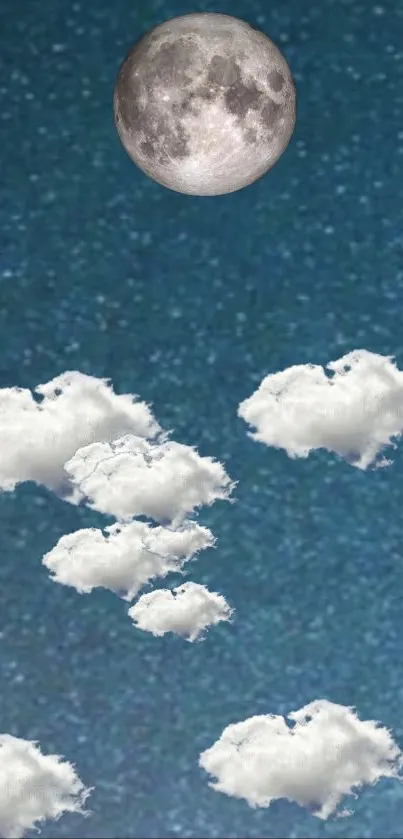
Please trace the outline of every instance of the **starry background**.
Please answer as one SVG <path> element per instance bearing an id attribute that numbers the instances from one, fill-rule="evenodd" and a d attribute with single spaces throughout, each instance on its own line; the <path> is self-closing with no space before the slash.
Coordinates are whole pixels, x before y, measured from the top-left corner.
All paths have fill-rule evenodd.
<path id="1" fill-rule="evenodd" d="M 359 796 L 352 818 L 324 823 L 283 800 L 262 811 L 212 791 L 198 765 L 199 753 L 213 743 L 227 724 L 261 713 L 286 713 L 320 697 L 356 707 L 361 718 L 381 720 L 403 748 L 403 483 L 403 450 L 396 449 L 392 468 L 362 473 L 323 451 L 297 461 L 249 440 L 236 409 L 266 374 L 296 363 L 326 363 L 357 347 L 394 356 L 403 367 L 402 309 L 403 283 L 403 2 L 362 0 L 224 0 L 205 3 L 107 0 L 2 0 L 0 15 L 1 184 L 0 191 L 0 386 L 35 387 L 70 368 L 111 379 L 117 392 L 135 392 L 152 405 L 157 419 L 176 439 L 223 461 L 237 485 L 236 504 L 217 503 L 198 518 L 217 535 L 218 548 L 202 553 L 190 577 L 223 593 L 236 609 L 236 622 L 212 629 L 203 643 L 190 645 L 170 635 L 158 640 L 134 629 L 122 601 L 103 590 L 84 596 L 50 581 L 40 560 L 63 533 L 111 521 L 89 510 L 73 508 L 32 483 L 0 496 L 0 663 L 1 731 L 39 741 L 44 752 L 58 752 L 74 762 L 85 785 L 96 787 L 90 799 L 91 818 L 68 816 L 44 826 L 43 837 L 182 837 L 383 837 L 403 837 L 403 789 L 397 782 L 383 782 Z M 272 172 L 254 185 L 228 196 L 198 198 L 176 194 L 150 181 L 130 162 L 115 133 L 111 103 L 116 70 L 130 46 L 146 31 L 171 16 L 193 11 L 219 11 L 244 18 L 274 39 L 290 62 L 299 96 L 298 122 L 291 144 Z"/>

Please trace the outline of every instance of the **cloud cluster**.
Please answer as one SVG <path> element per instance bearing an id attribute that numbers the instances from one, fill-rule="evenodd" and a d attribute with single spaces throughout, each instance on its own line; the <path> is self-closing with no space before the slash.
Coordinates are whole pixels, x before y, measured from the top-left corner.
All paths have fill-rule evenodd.
<path id="1" fill-rule="evenodd" d="M 172 590 L 166 589 L 157 590 L 146 594 L 141 597 L 128 613 L 138 628 L 151 632 L 154 636 L 161 636 L 168 632 L 177 634 L 192 642 L 199 638 L 208 627 L 230 619 L 233 612 L 222 595 L 211 592 L 204 586 L 192 582 L 188 582 Z"/>
<path id="2" fill-rule="evenodd" d="M 56 755 L 43 755 L 37 744 L 26 740 L 3 734 L 0 738 L 0 836 L 10 839 L 19 839 L 24 836 L 26 831 L 36 828 L 46 819 L 57 819 L 64 813 L 79 813 L 87 816 L 83 806 L 92 789 L 86 789 L 77 775 L 73 766 Z"/>
<path id="3" fill-rule="evenodd" d="M 64 467 L 72 483 L 87 501 L 88 505 L 100 512 L 111 515 L 120 520 L 129 520 L 135 516 L 146 516 L 158 521 L 170 521 L 178 523 L 201 506 L 210 505 L 218 499 L 228 499 L 234 486 L 220 463 L 209 457 L 201 457 L 192 447 L 171 441 L 153 443 L 133 435 L 126 435 L 112 442 L 95 443 L 78 450 Z"/>
<path id="4" fill-rule="evenodd" d="M 0 389 L 0 490 L 11 491 L 21 482 L 32 481 L 46 487 L 72 504 L 85 503 L 100 512 L 115 517 L 116 523 L 104 529 L 83 529 L 64 536 L 43 558 L 43 563 L 49 570 L 54 581 L 75 588 L 80 593 L 88 593 L 98 586 L 109 589 L 131 602 L 146 584 L 171 572 L 181 572 L 185 563 L 196 556 L 198 552 L 215 544 L 214 536 L 209 530 L 187 520 L 188 516 L 220 499 L 229 500 L 234 486 L 221 463 L 212 458 L 199 455 L 195 448 L 172 441 L 156 421 L 148 405 L 131 394 L 116 395 L 109 381 L 73 371 L 68 371 L 31 391 L 17 387 Z M 145 629 L 152 626 L 152 611 L 155 606 L 157 625 L 162 615 L 155 599 L 148 602 L 147 619 L 137 624 Z M 194 634 L 198 635 L 201 616 L 199 599 L 195 595 Z M 135 518 L 146 517 L 162 525 L 156 527 Z M 181 608 L 190 602 L 188 594 Z"/>
<path id="5" fill-rule="evenodd" d="M 74 587 L 80 593 L 88 593 L 98 586 L 109 589 L 130 602 L 144 585 L 158 577 L 165 577 L 168 573 L 181 571 L 183 565 L 200 551 L 214 545 L 215 541 L 212 532 L 194 522 L 186 522 L 181 528 L 155 527 L 141 521 L 133 521 L 126 524 L 114 524 L 102 530 L 93 528 L 80 530 L 62 537 L 53 549 L 43 557 L 43 563 L 50 571 L 55 582 Z"/>
<path id="6" fill-rule="evenodd" d="M 0 470 L 0 489 L 11 491 L 18 484 L 25 481 L 33 481 L 63 495 L 68 495 L 70 490 L 64 464 L 82 447 L 98 441 L 109 441 L 128 433 L 151 438 L 161 431 L 148 406 L 132 395 L 116 395 L 107 380 L 95 378 L 72 370 L 56 377 L 47 383 L 37 387 L 32 391 L 15 387 L 0 389 L 0 435 L 1 447 Z"/>
<path id="7" fill-rule="evenodd" d="M 393 445 L 403 432 L 403 372 L 398 369 L 392 357 L 379 355 L 365 350 L 356 350 L 323 367 L 310 364 L 293 366 L 281 372 L 266 376 L 255 393 L 239 405 L 238 415 L 256 430 L 250 434 L 252 438 L 269 446 L 284 449 L 291 458 L 307 457 L 312 450 L 323 448 L 344 458 L 352 465 L 363 470 L 371 466 L 387 466 L 391 461 L 378 456 L 385 446 Z"/>
<path id="8" fill-rule="evenodd" d="M 270 715 L 255 716 L 236 724 L 229 725 L 212 747 L 201 753 L 199 765 L 216 780 L 210 784 L 217 791 L 245 800 L 253 807 L 268 807 L 275 799 L 287 799 L 307 808 L 320 819 L 326 819 L 333 814 L 348 815 L 350 811 L 336 811 L 344 796 L 357 793 L 364 784 L 373 785 L 382 777 L 401 779 L 403 758 L 389 731 L 375 721 L 361 721 L 353 709 L 324 700 L 318 700 L 287 716 L 288 723 L 282 716 Z"/>

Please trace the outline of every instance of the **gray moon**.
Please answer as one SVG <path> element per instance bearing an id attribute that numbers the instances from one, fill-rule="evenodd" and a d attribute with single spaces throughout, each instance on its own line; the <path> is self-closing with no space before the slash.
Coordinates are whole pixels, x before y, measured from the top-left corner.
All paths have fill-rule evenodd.
<path id="1" fill-rule="evenodd" d="M 117 130 L 124 148 L 139 168 L 155 181 L 172 190 L 190 195 L 209 196 L 234 192 L 252 183 L 272 168 L 284 151 L 293 133 L 296 117 L 296 96 L 294 82 L 286 60 L 269 38 L 243 21 L 228 15 L 212 13 L 194 13 L 173 18 L 151 30 L 130 50 L 119 71 L 114 92 L 114 113 Z"/>

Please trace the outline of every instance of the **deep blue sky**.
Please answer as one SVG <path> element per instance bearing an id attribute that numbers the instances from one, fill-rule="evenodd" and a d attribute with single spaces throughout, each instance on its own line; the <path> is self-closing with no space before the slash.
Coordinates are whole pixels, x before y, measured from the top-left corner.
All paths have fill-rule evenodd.
<path id="1" fill-rule="evenodd" d="M 94 787 L 91 819 L 67 817 L 44 828 L 43 837 L 144 837 L 235 837 L 383 837 L 403 837 L 403 788 L 390 781 L 363 792 L 350 819 L 323 823 L 285 801 L 261 811 L 211 791 L 197 763 L 200 751 L 213 743 L 227 724 L 258 713 L 286 713 L 320 697 L 357 707 L 359 715 L 388 725 L 403 748 L 403 449 L 396 450 L 391 468 L 363 473 L 320 451 L 301 461 L 251 442 L 235 410 L 265 375 L 295 363 L 326 363 L 357 347 L 395 356 L 403 368 L 403 0 L 270 0 L 226 0 L 200 3 L 127 0 L 2 0 L 0 12 L 1 227 L 0 286 L 0 386 L 33 387 L 70 368 L 111 379 L 117 391 L 138 393 L 153 406 L 158 421 L 178 439 L 224 461 L 230 476 L 239 482 L 236 505 L 219 503 L 199 517 L 218 537 L 218 549 L 201 554 L 191 578 L 223 593 L 237 611 L 235 624 L 212 629 L 203 643 L 191 645 L 169 635 L 160 640 L 134 629 L 121 600 L 102 590 L 85 597 L 50 581 L 40 559 L 64 532 L 107 521 L 89 510 L 73 508 L 32 484 L 0 496 L 0 659 L 1 731 L 39 741 L 44 752 L 55 751 L 74 761 L 82 781 Z M 115 133 L 111 103 L 115 74 L 128 48 L 148 29 L 170 17 L 192 11 L 218 11 L 242 17 L 261 28 L 284 50 L 296 79 L 299 105 L 296 131 L 288 149 L 272 172 L 254 185 L 229 196 L 199 199 L 174 193 L 150 181 L 130 162 Z"/>

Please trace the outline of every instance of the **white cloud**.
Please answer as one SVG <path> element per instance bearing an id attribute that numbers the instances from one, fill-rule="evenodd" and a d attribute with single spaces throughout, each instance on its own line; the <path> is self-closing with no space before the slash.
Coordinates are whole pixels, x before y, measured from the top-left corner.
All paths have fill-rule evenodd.
<path id="1" fill-rule="evenodd" d="M 95 528 L 82 530 L 63 536 L 52 550 L 43 557 L 43 563 L 53 574 L 52 579 L 56 582 L 75 587 L 79 593 L 90 593 L 93 588 L 100 587 L 112 590 L 127 600 L 132 600 L 146 583 L 157 577 L 163 577 L 171 571 L 180 571 L 185 563 L 200 550 L 213 546 L 215 541 L 211 531 L 193 522 L 185 522 L 182 528 L 176 530 L 164 527 L 153 527 L 138 520 L 125 524 L 114 524 L 103 531 Z"/>
<path id="2" fill-rule="evenodd" d="M 127 435 L 110 443 L 95 443 L 79 450 L 64 467 L 72 482 L 87 500 L 88 505 L 103 513 L 109 514 L 120 520 L 127 520 L 142 515 L 158 521 L 178 523 L 202 505 L 211 505 L 216 499 L 228 499 L 234 485 L 219 462 L 209 457 L 201 457 L 192 447 L 171 441 L 154 444 L 133 435 Z"/>
<path id="3" fill-rule="evenodd" d="M 92 789 L 85 789 L 77 775 L 73 766 L 56 755 L 43 755 L 39 748 L 35 743 L 4 734 L 0 738 L 0 835 L 9 839 L 19 839 L 24 836 L 26 831 L 37 828 L 42 821 L 49 819 L 57 819 L 65 812 L 85 814 L 84 804 Z"/>
<path id="4" fill-rule="evenodd" d="M 31 480 L 61 494 L 69 494 L 69 485 L 63 466 L 79 448 L 98 441 L 111 440 L 126 433 L 133 433 L 141 437 L 152 437 L 160 430 L 148 406 L 131 395 L 116 395 L 107 381 L 73 371 L 64 373 L 45 384 L 35 388 L 35 398 L 29 389 L 11 388 L 0 389 L 0 441 L 1 449 L 0 472 L 0 489 L 12 491 L 18 483 Z"/>
<path id="5" fill-rule="evenodd" d="M 202 633 L 208 627 L 230 619 L 233 612 L 222 595 L 211 592 L 204 586 L 192 582 L 188 582 L 172 590 L 167 589 L 157 590 L 143 595 L 128 613 L 139 629 L 150 632 L 156 636 L 161 636 L 168 632 L 172 632 L 184 637 L 189 641 L 195 641 Z"/>
<path id="6" fill-rule="evenodd" d="M 324 700 L 318 700 L 287 716 L 295 726 L 290 728 L 283 716 L 256 716 L 225 728 L 219 740 L 201 754 L 199 763 L 204 770 L 216 779 L 210 786 L 227 795 L 245 799 L 253 807 L 268 807 L 274 800 L 284 798 L 309 808 L 318 818 L 325 819 L 335 813 L 343 797 L 358 791 L 365 784 L 373 785 L 382 777 L 401 778 L 402 756 L 389 731 L 374 721 L 360 721 L 353 709 Z M 349 815 L 345 810 L 336 815 Z"/>
<path id="7" fill-rule="evenodd" d="M 254 394 L 239 405 L 238 415 L 257 430 L 249 436 L 258 441 L 285 450 L 291 458 L 307 457 L 312 450 L 323 448 L 338 454 L 360 469 L 366 469 L 369 465 L 386 466 L 390 461 L 378 458 L 380 451 L 403 432 L 403 372 L 398 370 L 393 358 L 362 350 L 356 350 L 327 365 L 330 375 L 321 366 L 308 364 L 293 366 L 283 371 L 266 376 Z"/>

